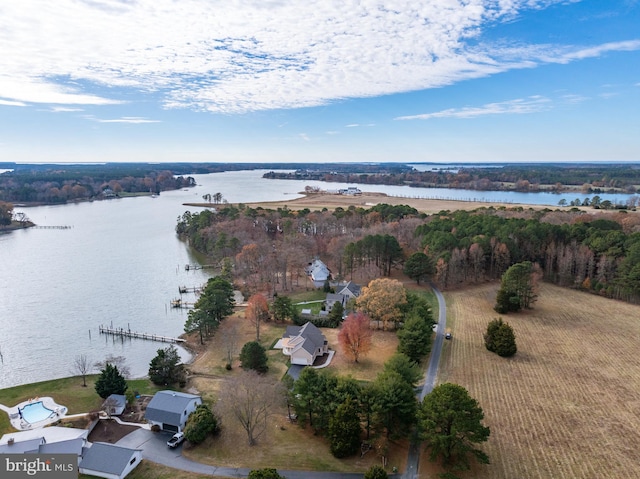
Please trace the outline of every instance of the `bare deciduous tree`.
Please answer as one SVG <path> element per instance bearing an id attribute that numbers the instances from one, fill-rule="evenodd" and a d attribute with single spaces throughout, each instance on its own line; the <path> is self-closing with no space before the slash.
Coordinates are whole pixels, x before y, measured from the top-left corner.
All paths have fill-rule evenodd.
<path id="1" fill-rule="evenodd" d="M 82 377 L 83 381 L 83 387 L 86 387 L 86 376 L 91 369 L 91 365 L 89 357 L 85 354 L 80 354 L 74 358 L 73 367 L 73 371 Z"/>
<path id="2" fill-rule="evenodd" d="M 130 370 L 129 366 L 125 364 L 126 360 L 125 356 L 116 356 L 109 354 L 104 361 L 99 361 L 94 364 L 94 368 L 100 371 L 104 370 L 107 364 L 117 367 L 118 370 L 121 376 L 125 378 L 130 378 Z"/>
<path id="3" fill-rule="evenodd" d="M 268 419 L 280 405 L 284 403 L 285 393 L 283 385 L 279 382 L 275 383 L 269 376 L 261 375 L 254 371 L 250 370 L 243 372 L 227 387 L 221 391 L 217 406 L 219 414 L 223 417 L 232 417 L 239 421 L 242 427 L 246 431 L 249 445 L 255 445 L 259 437 L 266 431 Z"/>
<path id="4" fill-rule="evenodd" d="M 234 321 L 230 321 L 225 323 L 220 331 L 222 342 L 224 346 L 227 356 L 227 369 L 230 369 L 233 361 L 233 359 L 237 352 L 238 347 L 239 335 L 238 324 Z"/>

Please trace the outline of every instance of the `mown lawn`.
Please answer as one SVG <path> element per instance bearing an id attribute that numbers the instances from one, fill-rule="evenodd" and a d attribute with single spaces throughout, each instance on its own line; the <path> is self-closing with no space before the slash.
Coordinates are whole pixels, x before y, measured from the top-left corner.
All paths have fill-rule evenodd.
<path id="1" fill-rule="evenodd" d="M 99 375 L 87 376 L 86 382 L 87 386 L 83 386 L 82 377 L 71 377 L 18 386 L 0 390 L 0 403 L 8 407 L 12 407 L 21 402 L 32 398 L 49 396 L 53 398 L 55 402 L 68 408 L 68 414 L 75 414 L 86 413 L 99 410 L 103 401 L 95 391 L 95 381 Z M 130 388 L 143 394 L 152 394 L 159 389 L 152 384 L 148 379 L 137 379 L 127 381 Z M 0 435 L 14 431 L 6 413 L 0 413 Z"/>

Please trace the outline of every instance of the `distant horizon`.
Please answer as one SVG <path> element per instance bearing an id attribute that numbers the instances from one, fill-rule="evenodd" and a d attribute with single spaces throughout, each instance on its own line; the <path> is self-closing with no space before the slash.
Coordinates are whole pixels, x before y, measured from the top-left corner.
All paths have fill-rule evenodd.
<path id="1" fill-rule="evenodd" d="M 640 0 L 601 2 L 582 0 L 396 0 L 392 5 L 374 1 L 348 2 L 333 0 L 212 2 L 208 0 L 138 2 L 121 0 L 59 1 L 23 0 L 4 4 L 0 21 L 0 158 L 20 163 L 179 163 L 497 163 L 640 162 Z"/>

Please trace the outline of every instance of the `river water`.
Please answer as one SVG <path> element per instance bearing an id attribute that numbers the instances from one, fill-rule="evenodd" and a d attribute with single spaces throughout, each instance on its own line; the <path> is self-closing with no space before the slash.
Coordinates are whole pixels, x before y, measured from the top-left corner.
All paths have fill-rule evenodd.
<path id="1" fill-rule="evenodd" d="M 334 183 L 262 179 L 263 170 L 194 175 L 199 186 L 184 190 L 164 192 L 157 197 L 127 198 L 67 205 L 18 208 L 38 225 L 71 226 L 70 230 L 32 228 L 0 235 L 0 388 L 73 375 L 73 358 L 85 353 L 92 362 L 103 360 L 108 354 L 124 356 L 134 378 L 146 375 L 150 361 L 165 344 L 143 340 L 119 339 L 99 334 L 98 327 L 103 325 L 166 336 L 181 335 L 187 315 L 185 310 L 170 308 L 170 300 L 178 296 L 178 286 L 196 286 L 206 283 L 210 270 L 185 271 L 184 265 L 198 263 L 198 258 L 175 234 L 176 219 L 188 209 L 182 203 L 202 201 L 202 195 L 220 193 L 228 202 L 250 202 L 295 199 L 306 185 L 335 189 L 354 185 Z M 534 194 L 413 188 L 396 186 L 358 185 L 362 191 L 379 191 L 396 196 L 498 201 L 556 205 L 561 198 L 572 200 L 583 195 Z M 600 195 L 604 200 L 625 201 L 626 195 Z M 182 359 L 189 360 L 188 352 L 181 350 Z M 195 297 L 186 295 L 184 301 L 195 301 Z"/>

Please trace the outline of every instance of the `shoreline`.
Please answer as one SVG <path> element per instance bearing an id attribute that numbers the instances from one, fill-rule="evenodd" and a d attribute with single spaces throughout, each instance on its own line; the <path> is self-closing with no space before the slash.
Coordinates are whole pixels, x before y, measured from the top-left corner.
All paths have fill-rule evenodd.
<path id="1" fill-rule="evenodd" d="M 450 199 L 446 200 L 436 199 L 413 198 L 390 196 L 385 193 L 365 192 L 358 195 L 341 195 L 326 193 L 311 193 L 299 192 L 303 196 L 295 199 L 258 202 L 241 203 L 248 207 L 270 209 L 286 208 L 292 210 L 298 210 L 307 209 L 317 211 L 325 208 L 329 209 L 355 207 L 370 208 L 378 204 L 407 205 L 415 208 L 422 213 L 433 214 L 441 211 L 472 210 L 491 207 L 545 209 L 562 208 L 558 206 L 520 203 L 491 202 Z M 216 208 L 222 207 L 226 205 L 195 202 L 182 203 L 186 206 L 208 208 Z M 578 207 L 583 211 L 588 211 L 593 209 L 586 207 Z M 231 203 L 236 206 L 240 203 Z"/>

